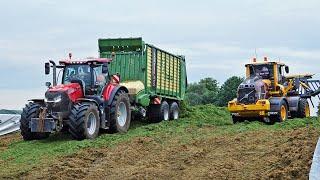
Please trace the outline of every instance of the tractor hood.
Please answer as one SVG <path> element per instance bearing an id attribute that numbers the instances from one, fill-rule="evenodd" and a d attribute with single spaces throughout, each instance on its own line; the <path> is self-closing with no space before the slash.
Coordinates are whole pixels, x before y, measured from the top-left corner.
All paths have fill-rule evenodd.
<path id="1" fill-rule="evenodd" d="M 68 95 L 70 100 L 73 102 L 74 102 L 79 98 L 83 97 L 83 91 L 81 85 L 77 83 L 70 83 L 68 84 L 63 84 L 55 86 L 49 89 L 48 90 L 46 94 L 55 94 L 64 93 Z"/>

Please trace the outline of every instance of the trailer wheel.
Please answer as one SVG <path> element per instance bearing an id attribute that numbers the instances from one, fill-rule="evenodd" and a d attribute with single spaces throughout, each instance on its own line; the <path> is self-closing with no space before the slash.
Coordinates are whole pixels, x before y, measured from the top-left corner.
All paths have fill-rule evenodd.
<path id="1" fill-rule="evenodd" d="M 179 106 L 177 102 L 173 102 L 172 104 L 171 102 L 170 109 L 170 120 L 177 120 L 179 117 Z"/>
<path id="2" fill-rule="evenodd" d="M 273 124 L 277 122 L 283 122 L 288 119 L 288 108 L 287 104 L 283 99 L 280 103 L 280 109 L 278 110 L 278 114 L 274 116 L 271 116 L 270 119 L 270 124 Z"/>
<path id="3" fill-rule="evenodd" d="M 299 101 L 298 109 L 297 113 L 297 117 L 299 118 L 303 118 L 310 117 L 310 109 L 309 104 L 307 100 L 308 99 L 302 98 Z"/>
<path id="4" fill-rule="evenodd" d="M 44 139 L 48 137 L 50 133 L 41 133 L 31 132 L 29 125 L 32 117 L 33 118 L 39 117 L 39 111 L 40 105 L 35 103 L 30 103 L 26 105 L 26 106 L 23 110 L 21 116 L 20 122 L 20 126 L 21 134 L 24 140 L 29 141 L 27 140 Z"/>
<path id="5" fill-rule="evenodd" d="M 167 121 L 168 119 L 169 121 L 169 112 L 170 110 L 169 105 L 166 101 L 162 101 L 161 105 L 150 105 L 148 109 L 148 117 L 149 121 L 154 122 L 152 123 L 157 123 L 162 121 L 163 120 Z"/>
<path id="6" fill-rule="evenodd" d="M 110 112 L 110 130 L 113 134 L 114 133 L 118 132 L 123 133 L 127 132 L 130 126 L 131 119 L 131 115 L 130 104 L 129 98 L 127 93 L 123 91 L 118 91 L 113 100 L 111 105 Z"/>
<path id="7" fill-rule="evenodd" d="M 69 131 L 74 139 L 80 140 L 87 139 L 93 139 L 97 137 L 99 132 L 100 123 L 100 119 L 98 110 L 97 106 L 93 104 L 83 103 L 79 103 L 74 105 L 71 111 L 69 118 Z"/>

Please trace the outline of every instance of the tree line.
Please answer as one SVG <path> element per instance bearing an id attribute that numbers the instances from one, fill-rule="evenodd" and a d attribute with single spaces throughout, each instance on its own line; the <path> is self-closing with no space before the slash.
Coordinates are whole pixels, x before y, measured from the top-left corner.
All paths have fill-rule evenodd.
<path id="1" fill-rule="evenodd" d="M 237 89 L 240 84 L 244 79 L 245 78 L 234 76 L 233 76 L 229 78 L 220 86 L 219 87 L 219 83 L 214 79 L 210 77 L 205 78 L 200 80 L 199 82 L 191 83 L 188 86 L 186 94 L 186 102 L 190 105 L 211 104 L 213 104 L 217 106 L 227 106 L 228 101 L 232 100 L 232 99 L 236 98 L 237 93 Z"/>

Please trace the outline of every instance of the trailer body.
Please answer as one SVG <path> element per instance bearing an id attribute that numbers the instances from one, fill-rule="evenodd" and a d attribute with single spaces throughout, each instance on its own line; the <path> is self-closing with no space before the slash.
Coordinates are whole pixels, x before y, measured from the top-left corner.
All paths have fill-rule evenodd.
<path id="1" fill-rule="evenodd" d="M 151 104 L 155 104 L 154 99 L 165 99 L 168 101 L 175 101 L 179 102 L 184 100 L 187 83 L 186 65 L 184 56 L 178 56 L 158 48 L 150 44 L 145 43 L 141 38 L 120 38 L 116 39 L 99 39 L 99 49 L 101 58 L 111 58 L 113 59 L 109 66 L 110 74 L 119 74 L 121 79 L 121 85 L 128 87 L 130 98 L 134 104 L 140 105 L 145 107 Z"/>

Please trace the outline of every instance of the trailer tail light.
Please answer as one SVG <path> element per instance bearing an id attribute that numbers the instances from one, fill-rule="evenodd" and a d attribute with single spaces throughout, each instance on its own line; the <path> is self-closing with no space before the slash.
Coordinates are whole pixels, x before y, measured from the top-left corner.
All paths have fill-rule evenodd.
<path id="1" fill-rule="evenodd" d="M 153 104 L 161 104 L 161 102 L 160 98 L 155 98 L 153 102 Z"/>

